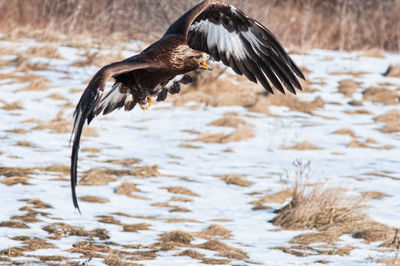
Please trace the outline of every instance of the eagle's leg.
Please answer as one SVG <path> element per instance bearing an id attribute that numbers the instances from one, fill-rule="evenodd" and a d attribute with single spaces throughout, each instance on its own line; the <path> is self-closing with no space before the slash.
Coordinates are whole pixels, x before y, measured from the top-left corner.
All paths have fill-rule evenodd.
<path id="1" fill-rule="evenodd" d="M 142 105 L 143 104 L 140 104 L 140 108 L 143 110 L 148 110 L 151 104 L 155 103 L 154 102 L 151 98 L 150 95 L 147 95 L 146 99 L 146 103 Z"/>

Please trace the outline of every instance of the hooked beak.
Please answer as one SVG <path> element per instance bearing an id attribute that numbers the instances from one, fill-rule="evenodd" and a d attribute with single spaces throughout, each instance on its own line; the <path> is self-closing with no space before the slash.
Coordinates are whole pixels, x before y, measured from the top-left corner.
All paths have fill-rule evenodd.
<path id="1" fill-rule="evenodd" d="M 199 67 L 203 69 L 206 69 L 211 71 L 213 67 L 214 60 L 213 57 L 207 54 L 199 61 Z"/>

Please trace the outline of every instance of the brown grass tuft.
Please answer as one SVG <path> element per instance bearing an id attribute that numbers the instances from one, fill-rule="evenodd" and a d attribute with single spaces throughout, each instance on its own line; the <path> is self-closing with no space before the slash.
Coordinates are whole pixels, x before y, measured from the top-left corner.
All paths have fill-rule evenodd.
<path id="1" fill-rule="evenodd" d="M 226 135 L 222 133 L 218 133 L 212 134 L 205 133 L 198 136 L 195 140 L 196 141 L 207 143 L 224 143 L 235 142 L 245 140 L 254 137 L 253 127 L 249 124 L 245 124 L 247 125 L 239 125 L 235 131 L 233 133 Z"/>
<path id="2" fill-rule="evenodd" d="M 31 147 L 34 145 L 28 141 L 18 141 L 17 144 L 18 146 L 27 147 Z"/>
<path id="3" fill-rule="evenodd" d="M 384 58 L 385 58 L 385 54 L 384 51 L 374 48 L 376 49 L 369 49 L 365 51 L 364 51 L 362 55 L 367 57 Z"/>
<path id="4" fill-rule="evenodd" d="M 125 181 L 120 185 L 119 185 L 117 189 L 116 188 L 115 193 L 128 196 L 132 196 L 132 192 L 139 192 L 141 191 L 137 188 L 136 184 L 131 183 L 126 181 Z"/>
<path id="5" fill-rule="evenodd" d="M 258 102 L 250 108 L 251 111 L 260 112 L 269 114 L 268 110 L 268 106 L 273 105 L 280 106 L 284 106 L 288 107 L 292 111 L 297 111 L 307 113 L 311 113 L 315 110 L 324 107 L 325 103 L 322 98 L 318 97 L 310 102 L 305 102 L 301 101 L 298 97 L 291 95 L 285 95 L 278 94 L 274 95 L 268 95 L 267 97 L 259 98 Z"/>
<path id="6" fill-rule="evenodd" d="M 350 98 L 356 92 L 359 87 L 360 89 L 360 83 L 353 81 L 355 80 L 349 79 L 344 79 L 346 80 L 341 80 L 339 83 L 339 92 L 343 94 L 345 97 Z"/>
<path id="7" fill-rule="evenodd" d="M 400 64 L 396 65 L 393 65 L 389 66 L 387 70 L 384 75 L 390 77 L 400 77 Z"/>
<path id="8" fill-rule="evenodd" d="M 120 165 L 127 166 L 127 167 L 140 162 L 140 160 L 135 158 L 125 158 L 127 159 L 117 160 L 107 160 L 106 162 L 108 163 Z"/>
<path id="9" fill-rule="evenodd" d="M 72 248 L 66 250 L 67 252 L 76 253 L 81 253 L 85 255 L 87 257 L 94 257 L 101 258 L 104 256 L 100 253 L 107 253 L 111 251 L 111 248 L 107 246 L 103 245 L 94 244 L 94 243 L 87 241 L 82 241 L 78 242 L 75 242 L 72 246 Z"/>
<path id="10" fill-rule="evenodd" d="M 183 212 L 181 213 L 191 212 L 191 210 L 186 208 L 180 207 L 176 207 L 171 209 L 170 208 L 169 212 Z"/>
<path id="11" fill-rule="evenodd" d="M 176 194 L 180 194 L 192 196 L 200 196 L 196 193 L 184 187 L 178 186 L 176 187 L 166 187 L 165 190 L 166 188 L 168 192 Z"/>
<path id="12" fill-rule="evenodd" d="M 366 148 L 382 150 L 389 150 L 393 149 L 393 146 L 389 145 L 379 146 L 372 146 L 362 142 L 357 140 L 353 140 L 346 146 L 349 148 Z M 371 140 L 368 142 L 368 138 L 367 141 L 367 143 L 371 143 L 372 143 Z"/>
<path id="13" fill-rule="evenodd" d="M 203 264 L 218 265 L 226 265 L 230 263 L 231 261 L 226 259 L 222 259 L 208 258 L 204 258 L 202 261 Z"/>
<path id="14" fill-rule="evenodd" d="M 297 183 L 294 188 L 292 200 L 289 204 L 280 211 L 278 215 L 272 221 L 274 225 L 280 226 L 286 229 L 305 230 L 315 228 L 319 230 L 327 228 L 333 225 L 349 226 L 356 223 L 365 221 L 367 217 L 364 212 L 365 206 L 362 197 L 350 195 L 342 188 L 337 187 L 333 188 L 321 183 L 314 185 L 311 189 L 307 189 L 305 184 Z"/>
<path id="15" fill-rule="evenodd" d="M 120 223 L 120 221 L 116 219 L 112 216 L 108 216 L 104 215 L 103 216 L 99 216 L 100 219 L 98 221 L 102 223 L 113 224 L 119 225 Z"/>
<path id="16" fill-rule="evenodd" d="M 12 221 L 3 221 L 5 222 L 0 222 L 0 227 L 18 228 L 24 228 L 22 229 L 30 228 L 29 226 L 24 223 L 20 222 Z"/>
<path id="17" fill-rule="evenodd" d="M 230 127 L 237 128 L 241 125 L 245 125 L 249 124 L 245 121 L 235 116 L 229 115 L 225 115 L 225 116 L 214 121 L 209 124 L 209 125 L 223 127 Z"/>
<path id="18" fill-rule="evenodd" d="M 372 87 L 367 89 L 363 92 L 363 99 L 366 101 L 370 101 L 374 103 L 381 103 L 389 105 L 399 104 L 399 98 L 400 96 L 396 91 L 384 88 L 376 88 Z"/>
<path id="19" fill-rule="evenodd" d="M 289 150 L 319 150 L 324 149 L 307 141 L 301 141 L 303 142 L 299 142 L 291 146 L 282 146 L 282 149 Z"/>
<path id="20" fill-rule="evenodd" d="M 308 245 L 314 243 L 327 243 L 331 244 L 337 241 L 339 241 L 339 236 L 337 232 L 333 231 L 325 231 L 321 232 L 314 232 L 301 234 L 296 236 L 292 239 L 291 239 L 289 243 L 293 244 L 297 244 Z"/>
<path id="21" fill-rule="evenodd" d="M 378 199 L 386 197 L 389 197 L 389 195 L 385 193 L 377 191 L 369 191 L 367 192 L 363 192 L 362 195 L 364 198 L 371 199 Z"/>
<path id="22" fill-rule="evenodd" d="M 11 177 L 7 177 L 0 180 L 0 182 L 6 185 L 10 186 L 18 184 L 26 185 L 30 185 L 31 184 L 27 181 L 32 178 L 25 176 L 9 176 Z"/>
<path id="23" fill-rule="evenodd" d="M 189 198 L 185 197 L 170 197 L 172 198 L 168 201 L 183 202 L 192 202 L 193 200 Z"/>
<path id="24" fill-rule="evenodd" d="M 332 132 L 332 134 L 348 135 L 354 138 L 357 136 L 354 132 L 354 131 L 348 128 L 341 128 L 343 129 L 339 129 Z"/>
<path id="25" fill-rule="evenodd" d="M 377 122 L 381 123 L 381 122 L 385 123 L 385 125 L 380 131 L 384 133 L 388 133 L 399 132 L 400 130 L 400 111 L 396 109 L 394 109 L 384 114 L 374 117 L 374 121 Z"/>
<path id="26" fill-rule="evenodd" d="M 108 174 L 104 171 L 99 169 L 91 169 L 83 174 L 83 176 L 78 184 L 82 185 L 86 185 L 95 186 L 104 185 L 117 180 L 117 179 Z"/>
<path id="27" fill-rule="evenodd" d="M 155 177 L 160 176 L 162 175 L 158 172 L 159 166 L 155 165 L 151 166 L 145 166 L 133 168 L 130 172 L 130 175 L 137 177 Z"/>
<path id="28" fill-rule="evenodd" d="M 190 244 L 190 242 L 194 239 L 191 233 L 189 233 L 181 231 L 170 231 L 172 232 L 167 232 L 162 234 L 160 238 L 161 241 L 164 242 L 171 242 L 183 244 Z"/>
<path id="29" fill-rule="evenodd" d="M 228 245 L 217 240 L 210 240 L 206 242 L 197 246 L 199 248 L 207 249 L 209 250 L 218 251 L 218 256 L 221 256 L 229 258 L 240 259 L 247 259 L 248 257 L 245 252 L 241 251 L 240 249 L 234 248 Z"/>
<path id="30" fill-rule="evenodd" d="M 41 91 L 48 90 L 49 88 L 49 80 L 41 76 L 31 75 L 30 74 L 29 84 L 26 86 L 18 90 L 19 91 Z"/>
<path id="31" fill-rule="evenodd" d="M 231 234 L 230 230 L 227 229 L 220 225 L 216 224 L 213 224 L 208 227 L 204 229 L 195 235 L 198 237 L 206 239 L 220 238 L 225 239 L 229 239 L 231 238 Z"/>
<path id="32" fill-rule="evenodd" d="M 56 58 L 55 59 L 61 58 L 59 53 L 58 52 L 58 46 L 50 45 L 42 45 L 38 46 L 34 46 L 30 48 L 25 53 L 33 57 Z"/>
<path id="33" fill-rule="evenodd" d="M 271 220 L 272 224 L 291 230 L 303 230 L 316 229 L 321 232 L 315 232 L 298 235 L 290 241 L 294 244 L 306 245 L 317 242 L 334 243 L 342 234 L 350 234 L 354 237 L 358 238 L 362 238 L 369 242 L 376 241 L 388 241 L 393 235 L 394 229 L 382 224 L 372 221 L 365 213 L 366 205 L 364 199 L 366 198 L 350 192 L 340 187 L 329 187 L 323 183 L 311 184 L 306 181 L 310 172 L 310 168 L 309 164 L 303 164 L 300 162 L 296 162 L 296 180 L 295 180 L 291 202 L 280 210 L 275 218 Z M 309 251 L 314 249 L 305 245 L 304 249 Z M 329 254 L 338 248 L 333 247 Z M 288 251 L 294 251 L 290 247 Z M 321 250 L 316 251 L 321 254 Z"/>
<path id="34" fill-rule="evenodd" d="M 84 201 L 94 203 L 106 203 L 110 201 L 108 199 L 94 196 L 82 196 L 78 198 L 82 201 Z"/>
<path id="35" fill-rule="evenodd" d="M 198 252 L 192 249 L 187 249 L 175 255 L 178 256 L 187 256 L 192 258 L 193 259 L 200 259 L 204 258 L 205 255 Z"/>
<path id="36" fill-rule="evenodd" d="M 1 108 L 1 109 L 8 110 L 20 110 L 24 109 L 20 101 L 13 101 L 15 102 L 8 103 L 4 103 L 4 104 Z"/>
<path id="37" fill-rule="evenodd" d="M 370 146 L 360 141 L 356 140 L 352 140 L 347 146 L 349 148 L 369 148 Z"/>
<path id="38" fill-rule="evenodd" d="M 245 187 L 247 187 L 253 184 L 254 183 L 243 178 L 245 176 L 238 174 L 225 174 L 223 175 L 216 175 L 215 177 L 221 178 L 226 184 L 230 184 Z"/>
<path id="39" fill-rule="evenodd" d="M 274 203 L 283 204 L 287 199 L 291 197 L 293 193 L 291 189 L 284 189 L 280 191 L 272 194 L 271 194 L 261 197 L 259 200 L 251 202 L 250 203 L 257 206 L 262 205 L 266 203 Z"/>
<path id="40" fill-rule="evenodd" d="M 84 67 L 93 65 L 99 67 L 101 67 L 112 62 L 116 61 L 120 61 L 124 59 L 123 55 L 119 52 L 113 52 L 105 54 L 102 54 L 96 51 L 96 52 L 87 51 L 83 56 L 84 58 L 74 62 L 72 65 L 75 66 L 80 67 Z"/>
<path id="41" fill-rule="evenodd" d="M 150 225 L 145 223 L 140 223 L 136 224 L 131 224 L 133 225 L 125 224 L 123 226 L 123 231 L 126 232 L 136 232 L 140 230 L 149 230 Z"/>

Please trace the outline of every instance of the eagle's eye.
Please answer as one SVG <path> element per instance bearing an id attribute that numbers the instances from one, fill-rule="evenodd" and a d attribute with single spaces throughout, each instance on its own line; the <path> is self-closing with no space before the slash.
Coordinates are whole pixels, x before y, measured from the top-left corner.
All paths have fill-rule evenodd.
<path id="1" fill-rule="evenodd" d="M 199 55 L 195 56 L 196 61 L 197 60 L 200 60 L 202 57 L 202 55 Z"/>

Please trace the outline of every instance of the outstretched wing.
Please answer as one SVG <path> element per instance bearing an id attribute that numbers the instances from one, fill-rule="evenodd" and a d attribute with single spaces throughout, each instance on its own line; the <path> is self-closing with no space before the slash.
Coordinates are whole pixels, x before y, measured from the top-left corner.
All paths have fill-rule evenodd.
<path id="1" fill-rule="evenodd" d="M 125 105 L 125 109 L 132 109 L 135 103 L 130 93 L 122 87 L 121 83 L 116 83 L 107 95 L 104 91 L 106 83 L 108 79 L 117 75 L 133 71 L 139 69 L 148 68 L 151 66 L 147 63 L 143 62 L 133 58 L 110 64 L 100 69 L 91 80 L 82 95 L 74 113 L 74 117 L 75 119 L 71 139 L 73 139 L 73 143 L 71 159 L 71 184 L 73 203 L 75 207 L 79 210 L 75 189 L 77 182 L 77 164 L 80 138 L 85 121 L 89 124 L 94 117 L 104 110 L 104 114 L 110 112 Z"/>
<path id="2" fill-rule="evenodd" d="M 273 34 L 257 21 L 247 16 L 241 11 L 233 6 L 217 1 L 207 0 L 190 10 L 173 24 L 168 30 L 166 34 L 171 33 L 182 33 L 186 34 L 189 47 L 193 49 L 205 52 L 213 56 L 215 60 L 221 61 L 227 66 L 231 67 L 236 73 L 240 75 L 244 74 L 248 79 L 254 82 L 260 82 L 268 92 L 273 93 L 270 81 L 280 92 L 285 93 L 283 85 L 291 92 L 295 94 L 295 88 L 302 89 L 297 77 L 304 79 L 304 76 L 301 71 L 296 65 Z"/>

